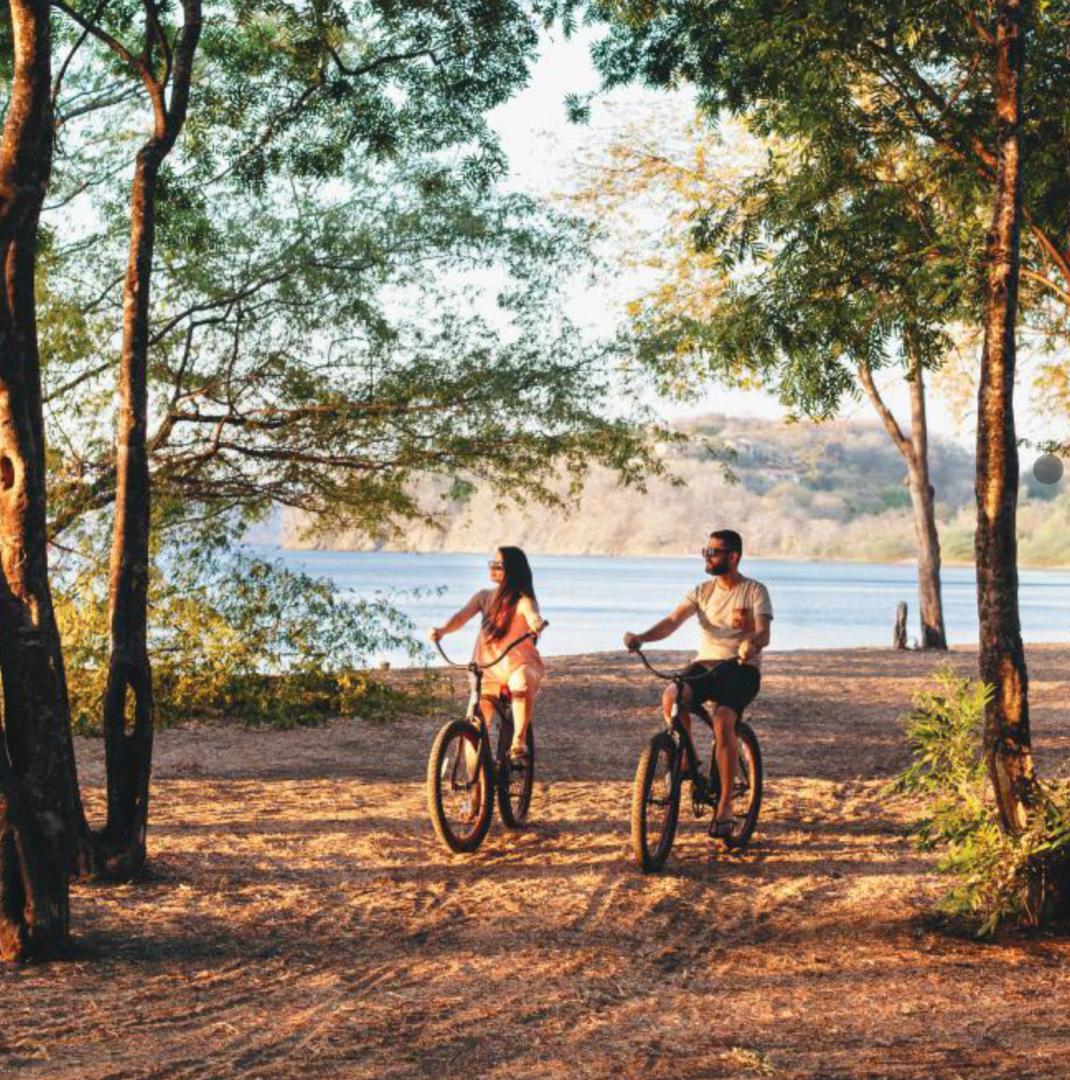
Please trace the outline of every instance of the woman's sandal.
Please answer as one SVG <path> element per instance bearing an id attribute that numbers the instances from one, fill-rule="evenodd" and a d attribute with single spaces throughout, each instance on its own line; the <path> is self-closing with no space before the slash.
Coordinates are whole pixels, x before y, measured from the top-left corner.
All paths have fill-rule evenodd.
<path id="1" fill-rule="evenodd" d="M 528 762 L 528 754 L 525 748 L 517 750 L 510 750 L 509 757 L 509 763 L 512 768 L 523 768 L 527 766 Z"/>
<path id="2" fill-rule="evenodd" d="M 710 835 L 717 839 L 730 839 L 738 826 L 738 822 L 736 818 L 732 817 L 727 819 L 712 821 L 710 829 Z"/>

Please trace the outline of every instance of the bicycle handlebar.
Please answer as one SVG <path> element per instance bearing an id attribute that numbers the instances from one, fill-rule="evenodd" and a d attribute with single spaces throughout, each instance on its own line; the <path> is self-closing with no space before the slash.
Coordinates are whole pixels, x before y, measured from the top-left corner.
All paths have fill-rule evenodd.
<path id="1" fill-rule="evenodd" d="M 653 667 L 647 659 L 640 646 L 630 650 L 628 650 L 638 655 L 644 665 L 651 673 L 660 678 L 667 681 L 681 680 L 686 682 L 695 681 L 706 676 L 709 672 L 705 670 L 688 675 L 681 672 L 665 673 Z"/>
<path id="2" fill-rule="evenodd" d="M 436 648 L 449 665 L 459 669 L 484 671 L 496 665 L 517 646 L 528 639 L 533 639 L 537 640 L 543 630 L 549 626 L 549 621 L 544 621 L 541 626 L 539 632 L 530 631 L 512 641 L 495 660 L 482 665 L 476 664 L 474 660 L 466 664 L 459 664 L 450 659 L 445 653 L 439 640 L 435 641 Z"/>

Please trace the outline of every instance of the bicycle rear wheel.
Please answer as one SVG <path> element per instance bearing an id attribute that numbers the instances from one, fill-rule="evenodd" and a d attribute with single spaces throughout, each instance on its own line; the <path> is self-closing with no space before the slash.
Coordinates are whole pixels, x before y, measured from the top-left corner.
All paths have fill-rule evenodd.
<path id="1" fill-rule="evenodd" d="M 453 852 L 464 853 L 475 851 L 483 841 L 489 828 L 493 809 L 493 794 L 488 760 L 481 752 L 479 730 L 467 720 L 455 720 L 446 724 L 439 732 L 432 747 L 427 770 L 427 792 L 428 806 L 435 831 L 442 842 Z"/>
<path id="2" fill-rule="evenodd" d="M 760 747 L 756 733 L 746 722 L 741 721 L 737 724 L 738 766 L 732 798 L 732 812 L 737 824 L 730 836 L 722 838 L 727 847 L 737 849 L 746 845 L 753 835 L 761 808 L 764 776 Z M 715 762 L 712 768 L 711 796 L 715 807 L 719 796 L 720 786 Z"/>
<path id="3" fill-rule="evenodd" d="M 634 781 L 631 820 L 632 845 L 637 863 L 645 873 L 660 870 L 669 854 L 673 845 L 678 818 L 680 799 L 680 784 L 673 784 L 673 768 L 677 751 L 676 744 L 670 735 L 664 731 L 655 735 L 641 754 Z"/>
<path id="4" fill-rule="evenodd" d="M 519 829 L 525 822 L 529 812 L 533 788 L 535 763 L 535 744 L 533 732 L 530 724 L 526 733 L 525 743 L 527 754 L 527 761 L 519 767 L 510 760 L 509 752 L 513 736 L 513 721 L 511 717 L 503 717 L 500 724 L 497 753 L 498 806 L 503 823 L 509 829 Z"/>

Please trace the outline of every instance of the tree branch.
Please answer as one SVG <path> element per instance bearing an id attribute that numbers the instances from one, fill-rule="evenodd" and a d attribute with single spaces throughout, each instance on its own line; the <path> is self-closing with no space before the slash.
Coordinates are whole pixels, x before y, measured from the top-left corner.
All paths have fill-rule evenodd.
<path id="1" fill-rule="evenodd" d="M 59 71 L 53 84 L 52 99 L 54 110 L 56 105 L 64 77 L 75 55 L 84 43 L 90 34 L 90 30 L 85 27 L 65 59 Z M 94 24 L 98 20 L 107 4 L 108 0 L 102 0 L 91 19 Z"/>
<path id="2" fill-rule="evenodd" d="M 62 11 L 85 31 L 95 37 L 113 51 L 139 75 L 151 94 L 157 87 L 156 80 L 148 67 L 116 38 L 92 21 L 87 19 L 63 0 L 51 0 L 53 6 Z"/>
<path id="3" fill-rule="evenodd" d="M 144 9 L 149 23 L 160 47 L 164 57 L 165 69 L 163 77 L 160 81 L 163 86 L 169 82 L 172 72 L 174 59 L 171 45 L 160 21 L 154 0 L 142 0 Z"/>
<path id="4" fill-rule="evenodd" d="M 873 379 L 872 372 L 868 365 L 864 362 L 858 362 L 858 375 L 866 393 L 896 446 L 908 464 L 912 464 L 914 451 L 911 441 L 904 435 L 894 416 L 884 401 Z"/>

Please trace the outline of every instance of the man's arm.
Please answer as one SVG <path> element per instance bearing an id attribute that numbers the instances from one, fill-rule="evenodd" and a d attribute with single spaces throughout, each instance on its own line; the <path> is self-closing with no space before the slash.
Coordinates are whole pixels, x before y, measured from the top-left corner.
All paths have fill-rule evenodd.
<path id="1" fill-rule="evenodd" d="M 693 602 L 685 601 L 679 605 L 667 616 L 643 633 L 637 634 L 626 632 L 624 636 L 624 643 L 629 650 L 636 650 L 645 643 L 662 640 L 668 637 L 678 629 L 694 612 L 695 608 Z"/>
<path id="2" fill-rule="evenodd" d="M 755 615 L 755 630 L 743 636 L 739 648 L 739 658 L 744 661 L 769 644 L 771 635 L 771 617 L 764 615 Z"/>

